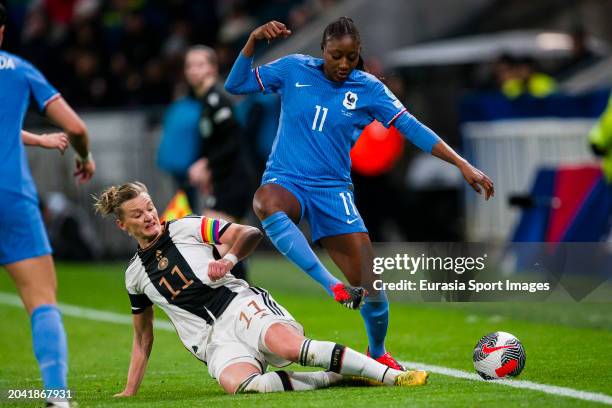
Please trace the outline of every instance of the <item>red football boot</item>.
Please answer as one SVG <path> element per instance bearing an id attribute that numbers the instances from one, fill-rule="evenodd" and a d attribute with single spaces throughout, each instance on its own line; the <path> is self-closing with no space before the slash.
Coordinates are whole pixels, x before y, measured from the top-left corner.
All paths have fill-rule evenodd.
<path id="1" fill-rule="evenodd" d="M 367 292 L 364 288 L 360 287 L 354 287 L 346 285 L 342 283 L 338 283 L 331 288 L 333 292 L 335 301 L 346 307 L 350 309 L 359 309 L 363 303 L 367 294 Z"/>
<path id="2" fill-rule="evenodd" d="M 375 360 L 382 364 L 394 369 L 402 371 L 406 371 L 406 369 L 394 358 L 392 356 L 389 352 L 384 352 L 386 353 L 381 356 L 375 359 Z M 367 357 L 371 357 L 369 350 L 369 349 L 366 352 Z"/>

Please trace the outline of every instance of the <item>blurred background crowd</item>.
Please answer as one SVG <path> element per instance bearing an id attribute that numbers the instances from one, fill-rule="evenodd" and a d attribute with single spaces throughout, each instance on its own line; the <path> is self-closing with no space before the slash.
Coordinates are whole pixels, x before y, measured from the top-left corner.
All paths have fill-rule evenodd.
<path id="1" fill-rule="evenodd" d="M 375 241 L 544 240 L 608 240 L 608 216 L 612 203 L 597 155 L 606 157 L 605 149 L 591 149 L 590 135 L 607 105 L 612 79 L 612 0 L 464 0 L 365 1 L 361 0 L 166 0 L 5 0 L 10 17 L 4 49 L 32 61 L 84 117 L 91 130 L 93 149 L 100 170 L 91 186 L 80 192 L 70 181 L 68 159 L 52 156 L 50 152 L 30 151 L 30 162 L 51 223 L 59 214 L 75 221 L 74 241 L 91 243 L 66 257 L 118 256 L 131 251 L 115 230 L 92 217 L 90 196 L 109 184 L 138 178 L 150 185 L 155 202 L 169 203 L 177 191 L 172 172 L 160 165 L 160 142 L 167 134 L 168 105 L 190 94 L 183 70 L 184 55 L 192 44 L 205 44 L 216 51 L 221 84 L 251 30 L 272 18 L 286 23 L 294 34 L 287 40 L 261 47 L 255 61 L 260 64 L 293 52 L 320 55 L 320 35 L 328 22 L 342 15 L 350 15 L 360 27 L 367 70 L 382 79 L 411 112 L 492 177 L 496 183 L 496 199 L 486 204 L 465 190 L 458 172 L 403 142 L 402 137 L 379 126 L 369 127 L 352 151 L 357 204 Z M 276 96 L 256 95 L 245 98 L 232 98 L 235 114 L 242 127 L 242 153 L 256 183 L 274 140 L 280 105 Z M 26 129 L 45 128 L 34 113 L 27 118 Z M 72 234 L 57 232 L 59 241 Z M 585 214 L 599 214 L 597 219 L 588 218 Z M 597 224 L 602 228 L 583 228 Z"/>
<path id="2" fill-rule="evenodd" d="M 270 19 L 283 20 L 297 30 L 332 4 L 335 0 L 224 1 L 207 0 L 201 1 L 176 0 L 166 1 L 131 0 L 44 0 L 36 1 L 8 0 L 7 4 L 10 14 L 11 29 L 7 34 L 5 49 L 15 51 L 41 69 L 52 83 L 77 107 L 92 108 L 151 105 L 168 103 L 185 89 L 181 88 L 183 55 L 190 44 L 200 43 L 216 47 L 219 56 L 221 71 L 227 73 L 241 47 L 252 29 Z"/>

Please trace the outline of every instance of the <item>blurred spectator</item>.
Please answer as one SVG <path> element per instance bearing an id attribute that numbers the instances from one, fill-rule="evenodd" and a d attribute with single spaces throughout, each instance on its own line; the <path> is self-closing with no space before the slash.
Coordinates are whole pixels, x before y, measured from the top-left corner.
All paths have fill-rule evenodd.
<path id="1" fill-rule="evenodd" d="M 22 56 L 36 66 L 53 68 L 47 63 L 57 54 L 58 40 L 52 33 L 52 27 L 50 19 L 42 9 L 38 8 L 30 11 L 27 15 L 22 33 Z M 46 73 L 51 80 L 55 80 L 57 75 L 57 69 L 47 69 Z"/>
<path id="2" fill-rule="evenodd" d="M 163 104 L 172 99 L 172 85 L 167 75 L 165 75 L 165 68 L 162 60 L 157 58 L 151 58 L 145 65 L 143 82 L 141 96 L 142 100 L 146 100 L 148 104 Z"/>
<path id="3" fill-rule="evenodd" d="M 589 135 L 589 141 L 594 154 L 602 158 L 602 170 L 608 186 L 607 193 L 610 198 L 607 202 L 612 203 L 612 94 L 611 93 L 606 109 L 592 129 Z M 604 241 L 612 242 L 612 204 L 608 207 L 608 214 L 607 237 Z"/>
<path id="4" fill-rule="evenodd" d="M 191 32 L 191 27 L 188 21 L 180 20 L 173 23 L 169 34 L 162 46 L 162 53 L 164 58 L 173 59 L 182 59 L 190 44 Z"/>
<path id="5" fill-rule="evenodd" d="M 64 43 L 64 52 L 70 52 L 74 48 L 91 50 L 93 52 L 104 53 L 105 45 L 103 37 L 102 28 L 97 20 L 93 17 L 83 17 L 74 21 L 68 33 L 65 45 Z"/>
<path id="6" fill-rule="evenodd" d="M 104 71 L 102 71 L 102 64 L 99 56 L 95 52 L 87 50 L 77 51 L 74 55 L 74 76 L 70 79 L 73 86 L 64 94 L 77 105 L 82 107 L 103 106 L 108 105 L 108 90 L 109 86 Z"/>
<path id="7" fill-rule="evenodd" d="M 133 65 L 138 67 L 143 65 L 150 58 L 158 54 L 160 46 L 160 40 L 157 33 L 148 27 L 142 14 L 134 12 L 128 14 L 124 20 L 122 31 L 120 49 L 126 56 Z"/>
<path id="8" fill-rule="evenodd" d="M 189 183 L 188 173 L 189 169 L 194 162 L 200 158 L 202 147 L 202 141 L 198 130 L 202 106 L 198 99 L 203 80 L 204 74 L 198 66 L 199 56 L 197 52 L 188 52 L 185 56 L 185 64 L 184 75 L 189 87 L 188 94 L 171 104 L 164 115 L 162 137 L 158 150 L 157 161 L 158 166 L 173 177 L 176 187 L 185 191 L 191 208 L 195 211 L 199 210 L 198 190 Z"/>
<path id="9" fill-rule="evenodd" d="M 43 3 L 48 16 L 56 23 L 62 25 L 68 25 L 72 19 L 74 14 L 75 5 L 80 1 L 78 0 L 44 0 Z"/>
<path id="10" fill-rule="evenodd" d="M 514 99 L 526 94 L 535 97 L 540 98 L 545 97 L 556 91 L 556 81 L 550 76 L 536 69 L 536 62 L 530 57 L 518 58 L 508 55 L 502 55 L 495 63 L 494 67 L 496 79 L 502 93 L 509 99 Z"/>
<path id="11" fill-rule="evenodd" d="M 222 43 L 234 44 L 238 47 L 249 34 L 257 25 L 257 21 L 252 16 L 248 15 L 240 3 L 236 1 L 232 3 L 232 6 L 226 19 L 220 29 L 219 38 Z"/>
<path id="12" fill-rule="evenodd" d="M 41 69 L 57 86 L 63 94 L 76 95 L 83 91 L 83 95 L 71 98 L 77 107 L 133 106 L 169 103 L 175 95 L 170 87 L 181 80 L 182 56 L 193 42 L 213 45 L 218 50 L 220 71 L 224 74 L 230 68 L 242 44 L 243 38 L 254 27 L 270 17 L 295 24 L 294 31 L 305 25 L 337 0 L 275 0 L 263 3 L 251 0 L 237 0 L 227 1 L 211 0 L 196 2 L 185 0 L 174 0 L 167 2 L 148 0 L 39 0 L 35 1 L 11 0 L 9 4 L 10 23 L 22 36 L 7 36 L 7 51 L 17 51 Z M 91 79 L 95 84 L 84 84 Z"/>
<path id="13" fill-rule="evenodd" d="M 193 89 L 202 107 L 198 129 L 202 142 L 201 157 L 189 168 L 189 180 L 192 185 L 197 187 L 206 197 L 203 214 L 212 218 L 220 218 L 233 222 L 238 222 L 246 216 L 249 210 L 254 188 L 249 170 L 245 163 L 241 143 L 242 130 L 234 114 L 233 104 L 225 93 L 222 82 L 219 78 L 216 53 L 209 47 L 199 45 L 191 48 L 186 59 L 186 74 L 199 78 Z M 234 276 L 245 279 L 246 271 L 241 261 L 231 270 Z"/>
<path id="14" fill-rule="evenodd" d="M 602 169 L 609 184 L 612 185 L 612 95 L 611 95 L 606 109 L 598 121 L 592 129 L 589 136 L 589 142 L 594 153 L 598 156 L 602 158 Z"/>
<path id="15" fill-rule="evenodd" d="M 202 144 L 199 160 L 194 163 L 189 170 L 189 178 L 192 185 L 197 186 L 202 193 L 206 194 L 205 212 L 210 211 L 222 214 L 213 216 L 236 221 L 244 217 L 248 211 L 252 192 L 249 183 L 249 173 L 242 154 L 240 141 L 242 130 L 234 114 L 233 104 L 226 95 L 219 80 L 216 52 L 208 47 L 199 45 L 191 48 L 187 55 L 185 71 L 186 75 L 192 77 L 193 92 L 202 106 L 198 129 Z"/>

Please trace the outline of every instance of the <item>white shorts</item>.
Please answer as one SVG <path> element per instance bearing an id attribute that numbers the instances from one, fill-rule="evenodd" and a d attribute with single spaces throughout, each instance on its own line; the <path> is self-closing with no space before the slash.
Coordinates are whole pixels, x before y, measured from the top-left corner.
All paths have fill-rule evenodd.
<path id="1" fill-rule="evenodd" d="M 252 364 L 265 372 L 268 363 L 276 367 L 283 367 L 292 363 L 270 352 L 265 345 L 264 338 L 266 331 L 274 323 L 285 323 L 296 328 L 300 333 L 304 333 L 303 328 L 284 307 L 275 302 L 266 290 L 260 288 L 250 287 L 239 294 L 230 304 L 213 326 L 206 348 L 206 359 L 210 375 L 214 378 L 218 379 L 225 368 L 232 364 L 243 362 Z"/>

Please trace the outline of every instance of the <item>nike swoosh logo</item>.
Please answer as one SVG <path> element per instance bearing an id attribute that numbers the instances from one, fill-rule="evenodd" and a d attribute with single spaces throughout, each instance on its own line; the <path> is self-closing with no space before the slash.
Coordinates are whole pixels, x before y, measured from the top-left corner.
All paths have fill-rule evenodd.
<path id="1" fill-rule="evenodd" d="M 515 347 L 511 345 L 492 347 L 490 347 L 486 345 L 485 344 L 482 348 L 482 352 L 486 354 L 490 354 L 494 352 L 503 349 L 511 348 Z"/>
<path id="2" fill-rule="evenodd" d="M 361 218 L 357 218 L 350 220 L 348 219 L 346 220 L 347 224 L 351 224 L 360 219 Z"/>
<path id="3" fill-rule="evenodd" d="M 313 85 L 307 84 L 300 84 L 298 81 L 297 83 L 296 81 L 295 86 L 299 88 L 300 87 L 308 87 Z"/>

